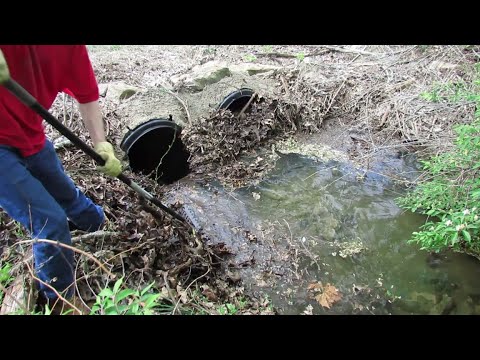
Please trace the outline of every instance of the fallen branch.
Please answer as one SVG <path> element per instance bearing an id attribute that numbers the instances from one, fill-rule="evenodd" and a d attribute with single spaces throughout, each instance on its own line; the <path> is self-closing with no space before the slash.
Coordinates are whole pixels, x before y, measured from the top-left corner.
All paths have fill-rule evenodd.
<path id="1" fill-rule="evenodd" d="M 101 238 L 105 238 L 108 237 L 108 238 L 121 235 L 121 233 L 120 232 L 102 231 L 101 230 L 94 232 L 81 235 L 72 238 L 72 243 L 77 242 L 85 241 L 93 239 Z"/>
<path id="2" fill-rule="evenodd" d="M 292 54 L 273 52 L 269 52 L 271 53 L 259 53 L 255 54 L 255 56 L 260 57 L 269 57 L 288 58 L 296 58 L 300 55 L 296 54 Z M 303 55 L 303 57 L 309 57 L 321 55 L 328 53 L 332 51 L 333 50 L 329 49 L 327 50 L 323 50 Z"/>
<path id="3" fill-rule="evenodd" d="M 360 50 L 350 49 L 346 49 L 338 47 L 327 45 L 321 45 L 321 47 L 323 47 L 332 51 L 334 51 L 346 53 L 350 53 L 363 55 L 370 56 L 382 56 L 385 54 L 381 54 L 364 51 Z"/>

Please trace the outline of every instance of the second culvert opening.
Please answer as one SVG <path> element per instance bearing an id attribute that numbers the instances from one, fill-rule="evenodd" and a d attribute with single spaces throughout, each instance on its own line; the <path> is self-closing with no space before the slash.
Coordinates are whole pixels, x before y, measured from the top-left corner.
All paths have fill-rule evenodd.
<path id="1" fill-rule="evenodd" d="M 181 127 L 170 120 L 162 119 L 152 119 L 128 131 L 119 147 L 127 154 L 130 167 L 133 172 L 150 176 L 160 183 L 166 184 L 170 184 L 186 176 L 190 171 L 188 160 L 189 154 L 181 139 Z"/>

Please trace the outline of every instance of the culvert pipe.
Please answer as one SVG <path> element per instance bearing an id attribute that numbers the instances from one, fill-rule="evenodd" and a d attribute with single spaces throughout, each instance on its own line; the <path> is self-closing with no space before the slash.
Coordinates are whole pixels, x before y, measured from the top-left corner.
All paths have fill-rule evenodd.
<path id="1" fill-rule="evenodd" d="M 190 170 L 188 161 L 189 157 L 189 153 L 181 140 L 182 127 L 171 120 L 173 119 L 155 118 L 139 124 L 125 134 L 120 146 L 128 159 L 129 165 L 133 172 L 142 174 L 151 177 L 161 184 L 170 184 L 186 176 Z"/>

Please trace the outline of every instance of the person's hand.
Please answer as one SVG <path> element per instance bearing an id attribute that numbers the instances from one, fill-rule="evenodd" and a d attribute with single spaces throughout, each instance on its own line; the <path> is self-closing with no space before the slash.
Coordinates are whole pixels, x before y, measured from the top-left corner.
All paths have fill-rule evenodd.
<path id="1" fill-rule="evenodd" d="M 9 80 L 10 76 L 8 66 L 6 62 L 5 58 L 1 49 L 0 50 L 0 84 L 2 84 Z"/>
<path id="2" fill-rule="evenodd" d="M 122 166 L 120 161 L 116 157 L 114 153 L 113 147 L 111 143 L 104 141 L 106 142 L 100 142 L 95 146 L 95 150 L 105 161 L 105 166 L 99 166 L 97 169 L 108 175 L 114 177 L 118 176 L 122 170 Z"/>

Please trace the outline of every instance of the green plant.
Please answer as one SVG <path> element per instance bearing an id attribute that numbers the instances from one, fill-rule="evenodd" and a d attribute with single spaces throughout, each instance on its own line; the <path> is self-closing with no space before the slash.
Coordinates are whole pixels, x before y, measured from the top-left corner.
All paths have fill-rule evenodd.
<path id="1" fill-rule="evenodd" d="M 391 285 L 390 289 L 386 289 L 386 294 L 387 300 L 391 303 L 392 303 L 398 299 L 401 299 L 401 296 L 395 294 L 394 287 L 394 285 Z"/>
<path id="2" fill-rule="evenodd" d="M 264 45 L 262 48 L 263 52 L 269 54 L 267 53 L 271 53 L 273 50 L 273 46 L 271 45 Z"/>
<path id="3" fill-rule="evenodd" d="M 464 82 L 450 82 L 442 84 L 440 83 L 435 83 L 430 91 L 421 93 L 420 96 L 424 99 L 428 101 L 437 102 L 457 102 L 461 100 L 472 101 L 480 101 L 480 96 L 477 90 L 480 88 L 480 84 L 479 80 L 474 80 L 471 86 L 469 86 Z"/>
<path id="4" fill-rule="evenodd" d="M 248 62 L 255 62 L 257 59 L 258 58 L 254 55 L 252 54 L 248 54 L 244 56 L 244 60 Z"/>
<path id="5" fill-rule="evenodd" d="M 422 161 L 424 170 L 430 175 L 431 179 L 420 184 L 413 192 L 398 200 L 400 206 L 411 211 L 421 213 L 433 218 L 433 221 L 428 221 L 421 227 L 421 231 L 413 233 L 413 237 L 410 241 L 419 243 L 423 249 L 437 251 L 450 247 L 455 250 L 480 251 L 480 244 L 478 240 L 480 233 L 480 224 L 477 207 L 480 197 L 480 120 L 468 125 L 462 125 L 454 128 L 457 133 L 456 148 L 452 151 L 435 157 L 427 161 Z"/>
<path id="6" fill-rule="evenodd" d="M 476 119 L 470 124 L 453 126 L 456 136 L 455 149 L 420 162 L 429 179 L 419 184 L 415 190 L 403 197 L 396 200 L 402 208 L 427 215 L 429 218 L 419 231 L 413 233 L 409 242 L 414 242 L 420 244 L 422 249 L 433 251 L 440 251 L 448 248 L 459 251 L 480 255 L 480 223 L 478 211 L 480 199 L 480 92 L 478 86 L 478 80 L 475 80 L 474 86 L 469 88 L 458 84 L 447 87 L 450 92 L 449 101 L 456 101 L 461 98 L 477 102 Z M 438 98 L 446 96 L 443 92 Z M 438 92 L 432 99 L 437 99 Z"/>
<path id="7" fill-rule="evenodd" d="M 306 55 L 302 52 L 300 52 L 296 54 L 296 57 L 299 62 L 302 62 L 304 60 L 305 56 Z"/>
<path id="8" fill-rule="evenodd" d="M 207 47 L 207 48 L 203 50 L 204 54 L 209 55 L 215 54 L 217 50 L 215 47 L 210 47 L 211 46 Z"/>
<path id="9" fill-rule="evenodd" d="M 237 307 L 234 304 L 229 303 L 219 306 L 217 310 L 220 315 L 235 315 L 238 311 Z"/>
<path id="10" fill-rule="evenodd" d="M 426 52 L 429 47 L 432 47 L 429 45 L 419 45 L 418 47 L 419 51 L 423 53 Z"/>
<path id="11" fill-rule="evenodd" d="M 13 280 L 13 278 L 10 273 L 12 267 L 10 263 L 5 263 L 0 269 L 0 283 L 3 287 L 7 287 Z M 4 294 L 2 289 L 0 287 L 0 303 L 2 302 Z"/>
<path id="12" fill-rule="evenodd" d="M 15 226 L 13 230 L 13 234 L 18 238 L 24 238 L 26 235 L 23 227 L 20 223 L 16 222 L 15 221 Z"/>
<path id="13" fill-rule="evenodd" d="M 107 288 L 103 289 L 97 296 L 96 301 L 92 308 L 90 315 L 151 315 L 162 310 L 171 310 L 171 306 L 166 306 L 158 302 L 158 299 L 163 295 L 158 293 L 150 293 L 149 291 L 155 283 L 153 282 L 140 291 L 127 288 L 122 290 L 121 289 L 123 278 L 119 278 L 114 284 L 113 289 Z"/>

